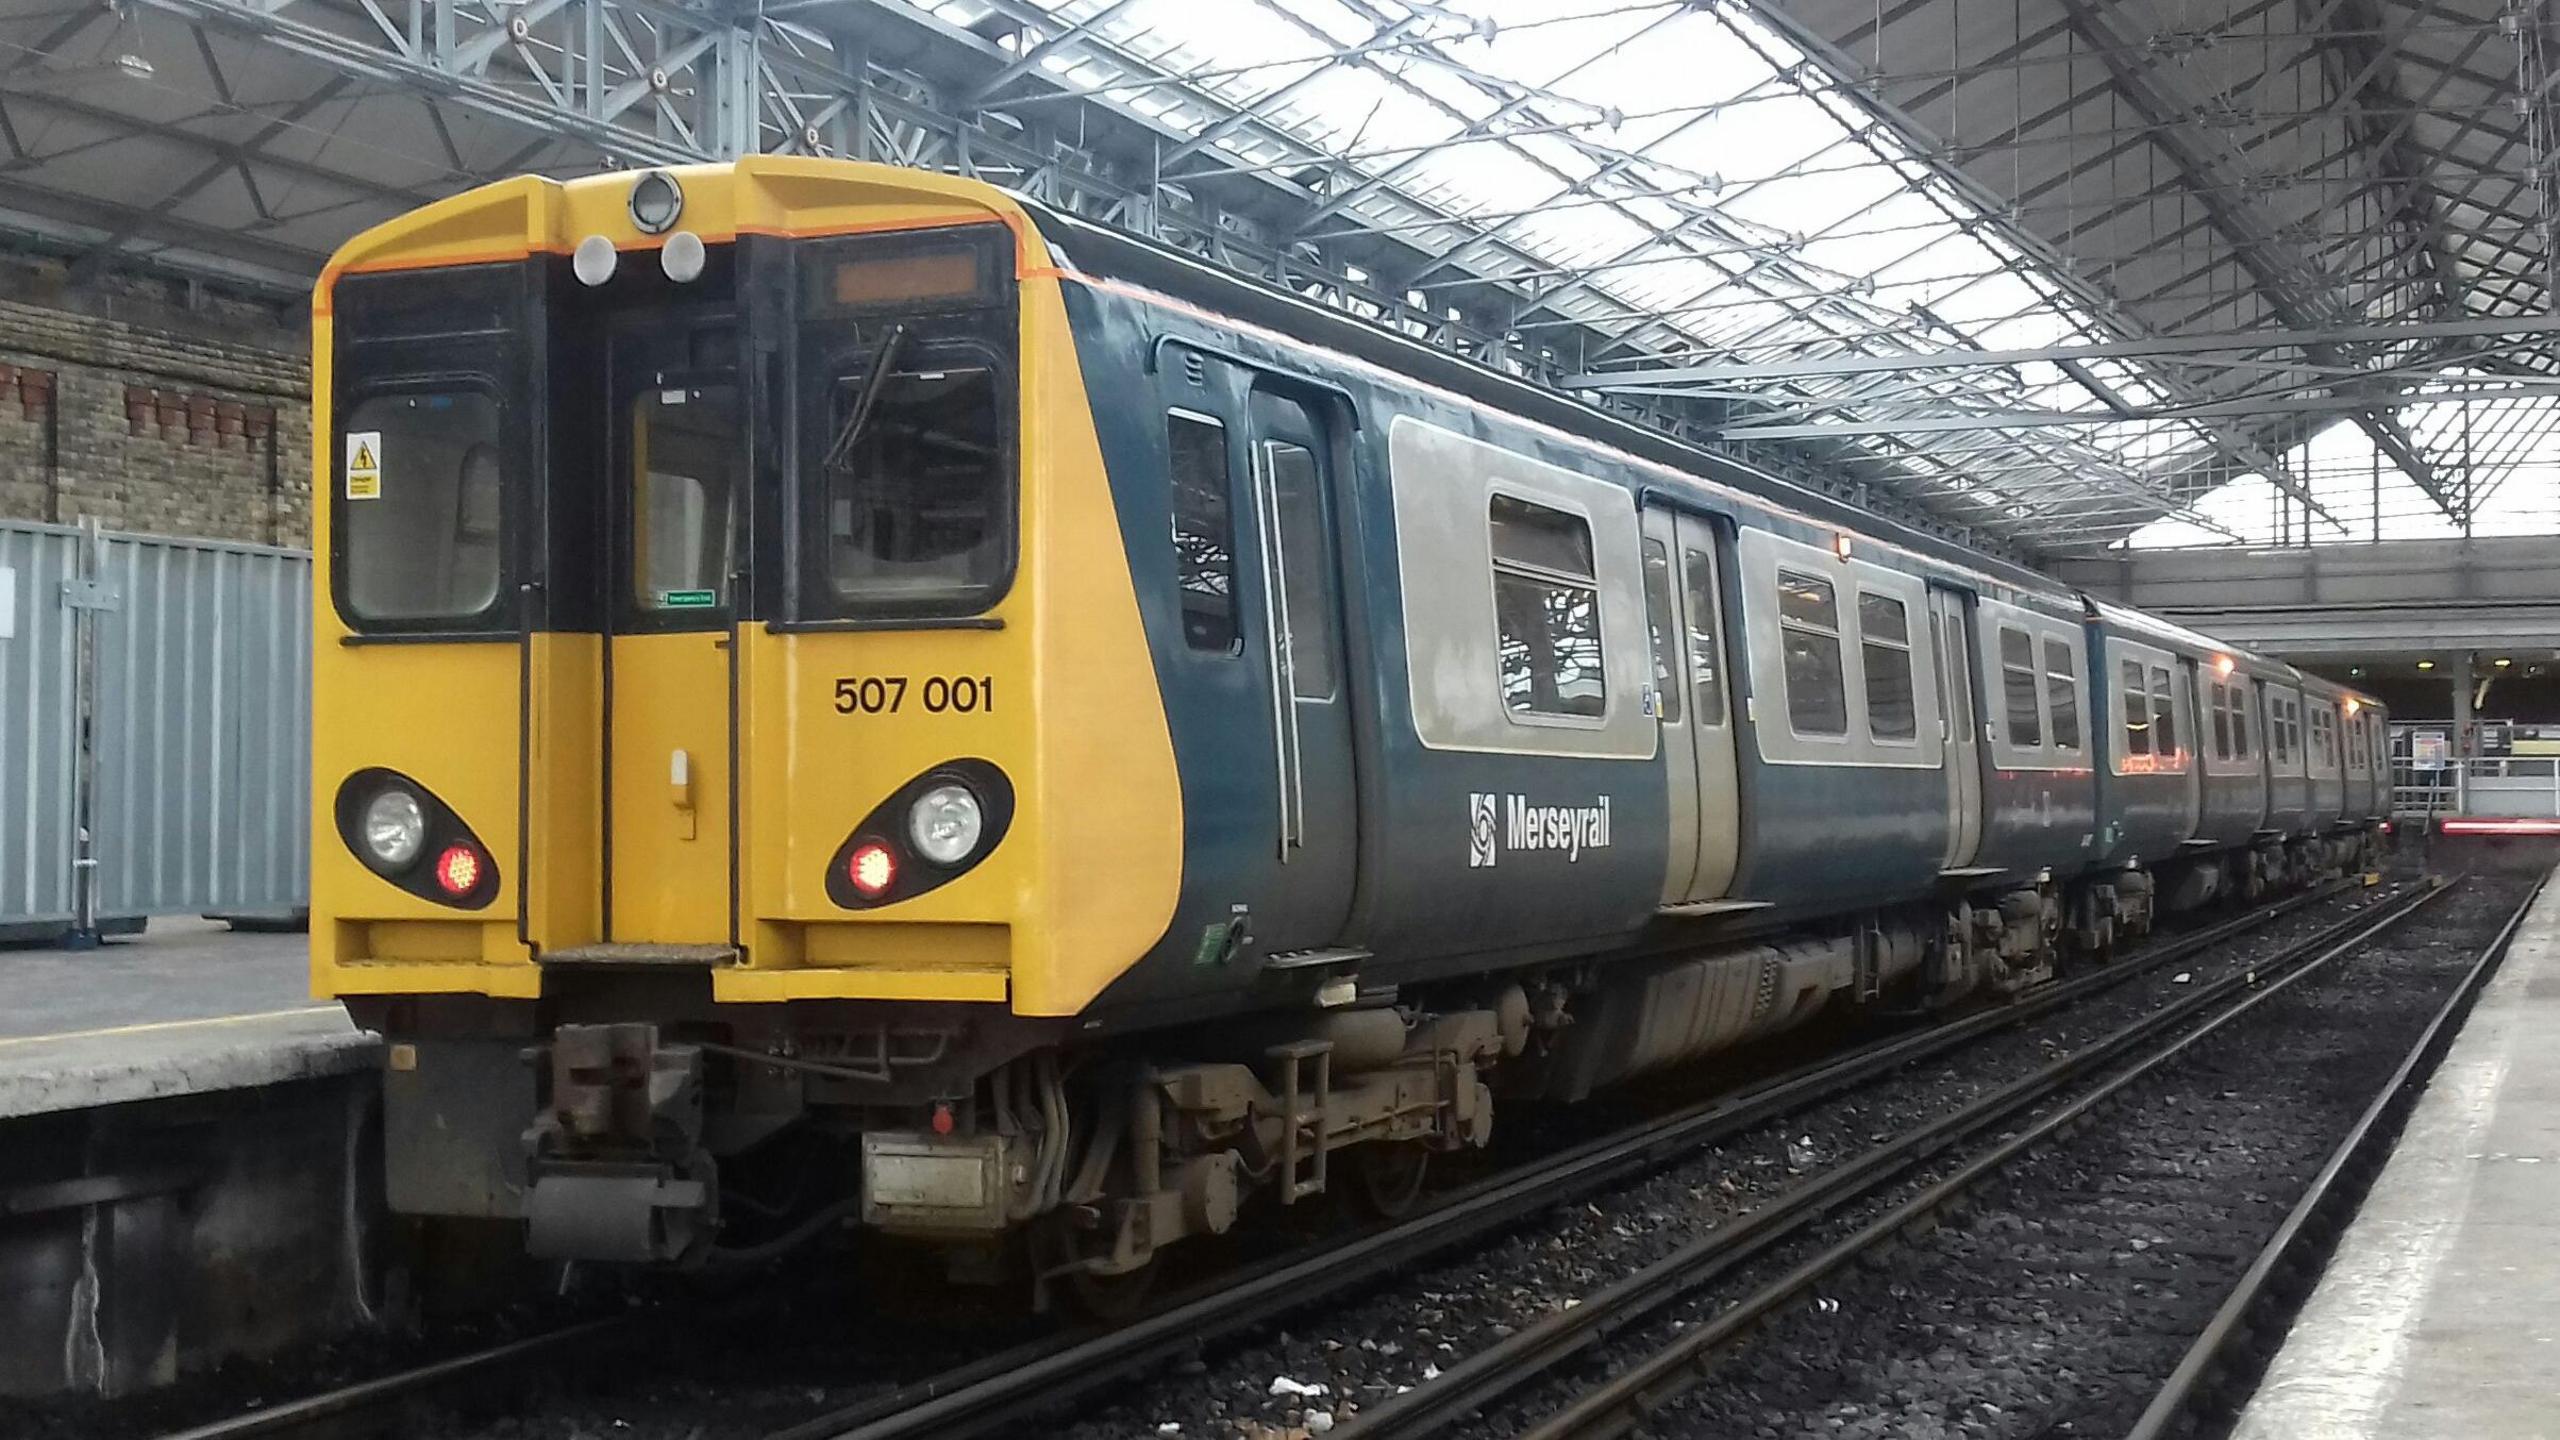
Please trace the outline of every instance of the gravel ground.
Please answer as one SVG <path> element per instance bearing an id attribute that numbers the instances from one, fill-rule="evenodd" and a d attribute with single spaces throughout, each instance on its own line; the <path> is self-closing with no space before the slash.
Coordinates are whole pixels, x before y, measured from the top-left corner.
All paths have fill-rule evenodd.
<path id="1" fill-rule="evenodd" d="M 2530 887 L 2530 879 L 2484 876 L 2336 969 L 2269 1003 L 2061 1143 L 2033 1152 L 1972 1198 L 1958 1218 L 1828 1282 L 1815 1305 L 1794 1308 L 1738 1345 L 1710 1379 L 1642 1432 L 1659 1436 L 2042 1437 L 2122 1435 L 2465 969 Z M 1522 1399 L 1523 1413 L 1546 1413 L 1564 1392 L 1544 1386 Z M 1648 1327 L 1623 1336 L 1624 1354 L 1639 1353 L 1666 1332 Z M 1483 1434 L 1509 1434 L 1519 1413 L 1486 1417 Z M 1692 1324 L 1709 1311 L 1702 1304 L 1665 1321 Z"/>
<path id="2" fill-rule="evenodd" d="M 1156 1434 L 1284 1436 L 1322 1430 L 1373 1398 L 1425 1380 L 1441 1362 L 1487 1343 L 1757 1205 L 1810 1172 L 1924 1117 L 1944 1112 L 2131 1018 L 2180 988 L 2263 956 L 2370 900 L 2364 896 L 2319 903 L 2257 934 L 2036 1022 L 1711 1149 L 1612 1194 L 1552 1213 L 1484 1249 L 1422 1268 L 1357 1300 L 1235 1349 L 1191 1360 L 1153 1384 L 1135 1386 L 1064 1434 L 1086 1437 Z M 616 1440 L 725 1440 L 749 1437 L 1025 1340 L 1042 1328 L 971 1303 L 943 1304 L 931 1277 L 898 1270 L 856 1282 L 811 1276 L 804 1266 L 769 1309 L 707 1332 L 684 1327 L 591 1373 L 562 1373 L 531 1404 L 500 1420 L 460 1414 L 422 1416 L 404 1433 L 441 1440 L 511 1437 L 612 1437 Z M 26 1429 L 0 1418 L 0 1435 L 122 1440 L 273 1397 L 304 1393 L 522 1331 L 522 1316 L 499 1323 L 416 1336 L 365 1336 L 264 1364 L 229 1367 L 139 1402 L 73 1404 L 39 1411 Z M 1747 1057 L 1559 1112 L 1510 1111 L 1494 1159 L 1442 1175 L 1448 1183 L 1633 1122 L 1749 1076 L 1785 1069 L 1855 1036 L 1836 1030 L 1797 1036 Z M 1325 1227 L 1295 1213 L 1287 1225 L 1236 1243 L 1200 1247 L 1183 1265 L 1192 1274 L 1304 1242 Z M 1324 1391 L 1291 1395 L 1279 1378 Z"/>
<path id="3" fill-rule="evenodd" d="M 1440 1368 L 1672 1251 L 1793 1186 L 1807 1175 L 1927 1118 L 1945 1113 L 2148 1011 L 2170 996 L 2277 951 L 2372 900 L 2363 894 L 2311 906 L 2241 940 L 2026 1025 L 1985 1038 L 1955 1055 L 1907 1068 L 1894 1078 L 1738 1136 L 1605 1196 L 1554 1211 L 1491 1245 L 1417 1270 L 1399 1281 L 1244 1346 L 1196 1360 L 1159 1383 L 1137 1386 L 1058 1433 L 1081 1440 L 1151 1434 L 1283 1437 L 1322 1432 L 1376 1400 L 1434 1377 Z M 1325 1387 L 1319 1395 L 1295 1392 L 1308 1384 Z"/>

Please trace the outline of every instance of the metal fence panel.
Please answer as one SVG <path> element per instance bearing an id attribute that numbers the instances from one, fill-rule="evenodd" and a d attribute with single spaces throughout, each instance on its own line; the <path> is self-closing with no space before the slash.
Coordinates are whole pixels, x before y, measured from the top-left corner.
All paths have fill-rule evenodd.
<path id="1" fill-rule="evenodd" d="M 97 616 L 95 851 L 99 916 L 288 911 L 307 905 L 310 563 L 303 552 L 214 542 L 117 535 L 105 538 Z M 0 523 L 0 568 L 16 568 L 16 635 L 0 645 L 0 927 L 63 920 L 74 912 L 76 646 L 66 583 L 81 579 L 82 537 L 74 530 Z"/>
<path id="2" fill-rule="evenodd" d="M 0 524 L 0 589 L 7 589 L 8 626 L 0 635 L 0 936 L 18 922 L 66 919 L 71 910 L 73 715 L 72 699 L 73 653 L 70 614 L 58 603 L 64 583 L 75 574 L 78 535 L 64 528 Z"/>

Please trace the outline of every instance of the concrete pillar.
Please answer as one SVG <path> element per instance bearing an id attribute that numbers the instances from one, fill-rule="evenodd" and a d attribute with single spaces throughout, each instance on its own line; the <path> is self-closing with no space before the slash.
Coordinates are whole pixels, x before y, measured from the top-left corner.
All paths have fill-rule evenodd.
<path id="1" fill-rule="evenodd" d="M 2475 732 L 2472 700 L 2476 681 L 2471 653 L 2465 651 L 2456 656 L 2452 666 L 2451 684 L 2453 690 L 2454 754 L 2459 758 L 2468 759 L 2476 753 L 2477 744 Z"/>

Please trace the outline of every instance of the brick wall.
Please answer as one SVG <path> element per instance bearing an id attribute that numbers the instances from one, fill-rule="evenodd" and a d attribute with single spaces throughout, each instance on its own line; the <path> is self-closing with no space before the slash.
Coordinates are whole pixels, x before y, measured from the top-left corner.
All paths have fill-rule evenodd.
<path id="1" fill-rule="evenodd" d="M 134 282 L 119 290 L 49 293 L 49 271 L 27 262 L 0 262 L 0 517 L 65 522 L 96 515 L 111 530 L 307 546 L 310 534 L 310 425 L 307 342 L 290 307 L 271 307 Z"/>

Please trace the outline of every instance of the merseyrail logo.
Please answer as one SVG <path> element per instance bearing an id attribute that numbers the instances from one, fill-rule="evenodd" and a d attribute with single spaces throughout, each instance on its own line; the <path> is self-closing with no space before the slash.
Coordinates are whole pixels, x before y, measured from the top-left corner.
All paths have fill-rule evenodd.
<path id="1" fill-rule="evenodd" d="M 1592 806 L 1533 806 L 1524 794 L 1470 793 L 1469 867 L 1480 868 L 1495 866 L 1501 851 L 1562 851 L 1568 863 L 1578 863 L 1584 850 L 1607 848 L 1611 843 L 1611 800 L 1603 794 Z"/>

